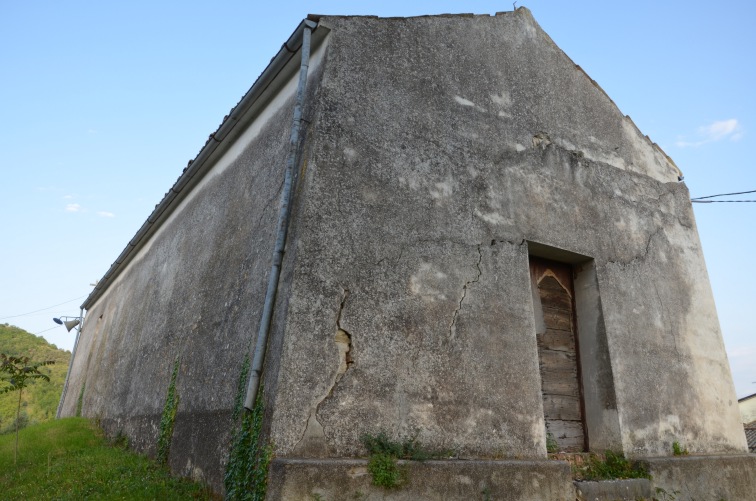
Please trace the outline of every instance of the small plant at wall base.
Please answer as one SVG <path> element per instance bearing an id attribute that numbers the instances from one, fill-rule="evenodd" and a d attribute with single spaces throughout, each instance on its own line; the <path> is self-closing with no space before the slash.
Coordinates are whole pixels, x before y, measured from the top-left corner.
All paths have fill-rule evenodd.
<path id="1" fill-rule="evenodd" d="M 361 441 L 370 454 L 385 454 L 390 455 L 398 459 L 421 461 L 438 458 L 449 457 L 453 455 L 452 451 L 436 451 L 430 450 L 421 445 L 415 436 L 408 437 L 397 441 L 390 439 L 385 432 L 381 432 L 376 435 L 365 434 L 361 436 Z"/>
<path id="2" fill-rule="evenodd" d="M 224 479 L 227 500 L 264 501 L 266 494 L 268 469 L 273 456 L 273 448 L 269 445 L 265 445 L 262 441 L 261 433 L 264 414 L 263 396 L 264 388 L 260 386 L 253 411 L 246 413 L 243 409 L 243 402 L 249 368 L 249 358 L 245 357 L 239 379 L 233 415 L 235 422 L 242 412 L 241 421 L 233 437 Z"/>
<path id="3" fill-rule="evenodd" d="M 491 491 L 489 487 L 485 486 L 481 492 L 481 493 L 483 497 L 483 501 L 491 501 Z"/>
<path id="4" fill-rule="evenodd" d="M 389 488 L 397 487 L 406 482 L 407 476 L 406 468 L 400 468 L 395 457 L 391 455 L 383 453 L 371 454 L 367 467 L 368 471 L 371 475 L 373 484 L 380 487 Z"/>
<path id="5" fill-rule="evenodd" d="M 586 465 L 574 468 L 573 473 L 576 479 L 581 480 L 602 480 L 621 479 L 644 478 L 650 478 L 648 471 L 641 463 L 633 462 L 625 458 L 623 454 L 611 451 L 606 451 L 604 459 L 594 454 L 591 455 Z"/>
<path id="6" fill-rule="evenodd" d="M 673 489 L 671 493 L 669 493 L 664 489 L 660 487 L 656 487 L 655 492 L 659 497 L 654 496 L 652 501 L 674 501 L 677 499 L 677 495 L 681 492 Z"/>
<path id="7" fill-rule="evenodd" d="M 672 445 L 673 451 L 673 455 L 676 456 L 681 456 L 688 455 L 689 453 L 687 449 L 687 448 L 682 447 L 678 441 L 674 441 Z"/>
<path id="8" fill-rule="evenodd" d="M 124 450 L 128 450 L 129 446 L 129 439 L 127 435 L 122 431 L 124 430 L 119 430 L 116 435 L 116 436 L 109 440 L 109 445 L 115 448 L 123 449 Z"/>
<path id="9" fill-rule="evenodd" d="M 41 379 L 48 382 L 51 380 L 48 375 L 40 372 L 39 367 L 55 364 L 52 360 L 37 362 L 30 362 L 29 357 L 18 357 L 6 355 L 5 353 L 0 353 L 0 373 L 4 382 L 10 385 L 0 389 L 0 393 L 5 393 L 13 391 L 18 391 L 18 401 L 16 413 L 16 423 L 15 430 L 16 436 L 14 454 L 14 464 L 17 464 L 19 428 L 19 420 L 21 408 L 22 394 L 23 391 L 32 380 Z"/>
<path id="10" fill-rule="evenodd" d="M 159 433 L 157 445 L 157 452 L 156 459 L 159 464 L 167 464 L 173 432 L 176 414 L 179 401 L 179 397 L 176 391 L 176 382 L 179 366 L 179 359 L 176 357 L 164 406 L 159 428 Z"/>
<path id="11" fill-rule="evenodd" d="M 548 453 L 555 453 L 559 452 L 559 447 L 558 443 L 555 438 L 551 432 L 547 432 L 546 439 L 546 447 Z"/>
<path id="12" fill-rule="evenodd" d="M 411 437 L 398 441 L 393 441 L 383 431 L 374 436 L 366 434 L 361 437 L 361 441 L 371 455 L 368 464 L 368 471 L 371 475 L 373 484 L 385 488 L 393 488 L 399 486 L 407 481 L 407 470 L 398 464 L 398 459 L 421 461 L 433 458 L 447 457 L 451 455 L 450 451 L 431 451 L 421 446 L 416 437 Z"/>

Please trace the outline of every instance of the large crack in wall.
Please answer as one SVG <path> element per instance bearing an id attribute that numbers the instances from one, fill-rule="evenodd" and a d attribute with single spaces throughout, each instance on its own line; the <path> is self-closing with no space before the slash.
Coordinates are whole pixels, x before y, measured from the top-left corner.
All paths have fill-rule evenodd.
<path id="1" fill-rule="evenodd" d="M 349 291 L 345 289 L 336 322 L 337 330 L 334 340 L 339 351 L 339 365 L 335 379 L 328 394 L 332 393 L 333 389 L 353 363 L 352 352 L 352 335 L 341 327 L 341 318 L 343 310 L 349 294 Z"/>
<path id="2" fill-rule="evenodd" d="M 475 265 L 477 272 L 475 278 L 466 282 L 463 287 L 462 294 L 458 305 L 453 314 L 449 329 L 449 337 L 454 338 L 456 334 L 456 324 L 459 313 L 463 306 L 463 303 L 466 297 L 469 285 L 479 282 L 482 272 L 480 266 L 482 259 L 481 245 L 479 243 L 476 247 L 478 255 L 478 259 Z"/>
<path id="3" fill-rule="evenodd" d="M 334 342 L 339 353 L 338 366 L 332 375 L 326 392 L 311 407 L 307 423 L 302 436 L 293 449 L 293 453 L 305 456 L 323 457 L 327 455 L 327 446 L 324 428 L 317 418 L 320 406 L 331 397 L 336 386 L 354 362 L 352 350 L 352 335 L 341 326 L 342 314 L 349 295 L 349 289 L 344 289 L 336 321 L 336 333 L 334 337 Z"/>

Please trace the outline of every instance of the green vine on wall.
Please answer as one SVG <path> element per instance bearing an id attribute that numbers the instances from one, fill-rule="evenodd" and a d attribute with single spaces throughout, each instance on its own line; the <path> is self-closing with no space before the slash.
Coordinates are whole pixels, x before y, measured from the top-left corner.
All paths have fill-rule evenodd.
<path id="1" fill-rule="evenodd" d="M 175 419 L 179 401 L 179 397 L 176 391 L 176 382 L 179 366 L 179 358 L 176 357 L 164 406 L 159 428 L 159 433 L 157 445 L 157 453 L 156 458 L 158 463 L 163 464 L 167 464 L 173 432 Z"/>
<path id="2" fill-rule="evenodd" d="M 233 415 L 235 422 L 239 419 L 239 415 L 243 412 L 239 426 L 234 435 L 224 478 L 227 500 L 264 501 L 266 493 L 268 468 L 273 454 L 272 447 L 263 443 L 261 433 L 264 411 L 262 385 L 258 393 L 253 412 L 245 412 L 242 408 L 247 377 L 249 372 L 249 359 L 245 358 L 239 380 Z"/>
<path id="3" fill-rule="evenodd" d="M 249 375 L 250 363 L 249 357 L 245 356 L 237 383 L 237 389 L 232 416 L 232 420 L 236 423 L 241 415 L 243 408 L 245 394 L 248 375 Z"/>
<path id="4" fill-rule="evenodd" d="M 81 387 L 79 395 L 77 400 L 75 416 L 77 417 L 81 417 L 82 413 L 83 398 L 85 389 L 85 383 L 83 383 Z"/>

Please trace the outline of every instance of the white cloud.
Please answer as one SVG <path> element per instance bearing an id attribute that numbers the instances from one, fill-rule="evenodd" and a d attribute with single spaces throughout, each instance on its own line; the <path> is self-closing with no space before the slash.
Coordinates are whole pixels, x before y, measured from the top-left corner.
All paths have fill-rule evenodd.
<path id="1" fill-rule="evenodd" d="M 75 203 L 70 203 L 72 204 L 67 204 L 65 208 L 65 211 L 70 212 L 79 212 L 83 209 L 82 208 L 79 204 Z"/>
<path id="2" fill-rule="evenodd" d="M 75 197 L 72 195 L 65 195 L 63 198 L 63 199 L 68 200 L 72 199 Z"/>
<path id="3" fill-rule="evenodd" d="M 115 217 L 115 214 L 111 212 L 105 211 L 98 211 L 97 214 L 98 215 L 102 217 L 111 218 Z"/>
<path id="4" fill-rule="evenodd" d="M 708 143 L 720 141 L 726 139 L 733 141 L 737 141 L 743 137 L 742 129 L 737 119 L 732 118 L 727 120 L 715 121 L 708 125 L 699 127 L 697 131 L 698 140 L 692 141 L 688 141 L 682 136 L 674 143 L 679 147 L 692 147 L 696 148 Z"/>
<path id="5" fill-rule="evenodd" d="M 730 120 L 716 121 L 709 125 L 699 128 L 699 134 L 701 134 L 713 141 L 717 141 L 733 134 L 738 130 L 739 126 L 737 119 L 728 119 Z"/>

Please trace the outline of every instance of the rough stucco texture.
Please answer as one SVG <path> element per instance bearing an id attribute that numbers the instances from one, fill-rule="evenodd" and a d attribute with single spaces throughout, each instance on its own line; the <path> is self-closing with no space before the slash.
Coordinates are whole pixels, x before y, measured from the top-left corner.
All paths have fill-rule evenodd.
<path id="1" fill-rule="evenodd" d="M 232 430 L 231 414 L 241 366 L 256 333 L 270 265 L 281 180 L 286 157 L 292 103 L 278 111 L 258 135 L 221 175 L 209 177 L 181 211 L 161 229 L 150 245 L 87 314 L 63 415 L 73 415 L 81 385 L 86 383 L 82 404 L 83 415 L 99 418 L 110 433 L 126 432 L 136 450 L 154 453 L 159 426 L 175 358 L 179 360 L 176 389 L 180 399 L 170 458 L 172 470 L 207 481 L 219 491 Z"/>
<path id="2" fill-rule="evenodd" d="M 588 304 L 577 305 L 581 318 L 591 320 L 593 369 L 585 406 L 602 419 L 600 444 L 617 444 L 630 456 L 668 456 L 675 440 L 694 453 L 711 454 L 746 451 L 735 396 L 686 186 L 677 182 L 679 170 L 539 28 L 526 9 L 495 16 L 444 16 L 403 19 L 323 17 L 319 29 L 330 30 L 318 68 L 313 70 L 305 108 L 307 129 L 300 153 L 300 176 L 265 368 L 265 435 L 277 458 L 271 473 L 272 497 L 286 489 L 339 488 L 330 482 L 328 461 L 286 462 L 292 459 L 354 457 L 365 453 L 359 437 L 384 431 L 394 438 L 413 436 L 427 448 L 446 451 L 460 459 L 518 459 L 515 470 L 547 455 L 528 259 L 537 250 L 582 266 Z M 239 371 L 257 330 L 268 272 L 292 110 L 290 97 L 276 109 L 270 103 L 258 135 L 233 147 L 242 152 L 222 170 L 214 167 L 88 312 L 62 413 L 74 415 L 81 387 L 83 415 L 100 418 L 109 433 L 125 432 L 137 450 L 153 453 L 174 360 L 180 361 L 176 388 L 180 399 L 170 459 L 173 471 L 199 478 L 221 491 Z M 469 494 L 496 476 L 492 466 L 470 466 L 470 482 L 448 473 L 462 464 L 412 466 Z M 570 490 L 569 481 L 555 480 L 539 492 L 551 500 Z M 412 489 L 428 487 L 429 500 L 445 491 L 423 480 Z M 491 488 L 526 488 L 503 480 Z M 563 466 L 532 467 L 530 486 L 541 470 Z"/>
<path id="3" fill-rule="evenodd" d="M 271 421 L 271 439 L 279 456 L 306 457 L 348 456 L 362 453 L 359 436 L 384 430 L 395 437 L 414 435 L 430 447 L 455 450 L 461 457 L 545 457 L 545 440 L 534 324 L 528 272 L 528 241 L 586 256 L 595 264 L 616 399 L 620 442 L 625 452 L 637 456 L 668 455 L 675 440 L 693 452 L 716 453 L 745 450 L 734 392 L 686 187 L 677 181 L 678 169 L 623 116 L 609 98 L 541 31 L 526 9 L 497 16 L 426 17 L 409 19 L 323 18 L 320 24 L 331 29 L 319 104 L 297 218 L 296 259 Z"/>
<path id="4" fill-rule="evenodd" d="M 467 500 L 484 500 L 489 499 L 543 501 L 575 501 L 575 493 L 571 480 L 569 464 L 557 461 L 446 461 L 402 462 L 400 467 L 405 468 L 406 482 L 399 488 L 387 489 L 372 485 L 365 460 L 273 460 L 271 467 L 271 482 L 268 488 L 269 499 L 299 500 L 324 499 L 336 501 L 345 501 L 357 499 L 368 501 L 439 501 L 452 499 Z"/>
<path id="5" fill-rule="evenodd" d="M 681 501 L 692 501 L 708 499 L 735 501 L 749 501 L 754 499 L 754 486 L 756 486 L 756 454 L 715 457 L 695 457 L 657 458 L 647 460 L 649 471 L 653 478 L 654 487 L 663 489 L 668 493 L 676 492 L 675 499 Z"/>

